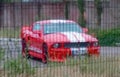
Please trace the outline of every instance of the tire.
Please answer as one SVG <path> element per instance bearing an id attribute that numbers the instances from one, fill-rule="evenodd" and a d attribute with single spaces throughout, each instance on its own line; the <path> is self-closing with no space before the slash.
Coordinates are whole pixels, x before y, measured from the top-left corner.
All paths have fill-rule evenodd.
<path id="1" fill-rule="evenodd" d="M 41 61 L 46 64 L 47 63 L 48 55 L 48 48 L 47 44 L 44 43 L 43 45 L 43 49 L 44 59 Z"/>
<path id="2" fill-rule="evenodd" d="M 23 38 L 22 40 L 22 56 L 25 58 L 29 59 L 30 57 L 28 47 L 25 40 Z"/>

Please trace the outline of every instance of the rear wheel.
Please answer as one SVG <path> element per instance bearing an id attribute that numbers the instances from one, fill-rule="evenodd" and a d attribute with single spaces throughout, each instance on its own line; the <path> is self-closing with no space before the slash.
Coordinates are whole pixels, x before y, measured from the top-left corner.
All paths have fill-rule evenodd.
<path id="1" fill-rule="evenodd" d="M 28 47 L 28 46 L 25 40 L 23 38 L 22 41 L 22 56 L 28 59 L 29 58 L 30 58 Z"/>

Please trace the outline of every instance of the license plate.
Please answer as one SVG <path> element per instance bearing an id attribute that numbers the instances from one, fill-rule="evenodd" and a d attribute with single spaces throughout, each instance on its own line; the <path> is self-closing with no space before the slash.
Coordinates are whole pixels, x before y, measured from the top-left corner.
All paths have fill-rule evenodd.
<path id="1" fill-rule="evenodd" d="M 87 48 L 71 48 L 72 54 L 75 55 L 82 55 L 87 53 Z"/>

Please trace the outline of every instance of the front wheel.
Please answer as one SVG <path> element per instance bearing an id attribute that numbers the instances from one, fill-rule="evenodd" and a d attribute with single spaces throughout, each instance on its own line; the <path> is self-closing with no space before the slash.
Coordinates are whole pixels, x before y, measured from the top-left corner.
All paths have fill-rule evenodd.
<path id="1" fill-rule="evenodd" d="M 43 63 L 47 63 L 48 53 L 48 48 L 47 44 L 44 43 L 43 46 L 43 52 L 44 58 L 42 60 Z"/>
<path id="2" fill-rule="evenodd" d="M 28 45 L 27 45 L 25 40 L 23 38 L 22 40 L 22 56 L 28 59 L 29 58 L 30 58 L 28 47 Z"/>

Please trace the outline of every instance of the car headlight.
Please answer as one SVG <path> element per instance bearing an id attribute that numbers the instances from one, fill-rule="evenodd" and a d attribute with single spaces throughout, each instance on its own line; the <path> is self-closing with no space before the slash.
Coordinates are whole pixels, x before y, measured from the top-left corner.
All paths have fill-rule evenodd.
<path id="1" fill-rule="evenodd" d="M 59 48 L 61 46 L 59 45 L 61 44 L 57 43 L 52 46 L 55 48 Z"/>
<path id="2" fill-rule="evenodd" d="M 94 46 L 98 46 L 99 45 L 98 42 L 94 42 L 93 45 Z"/>

